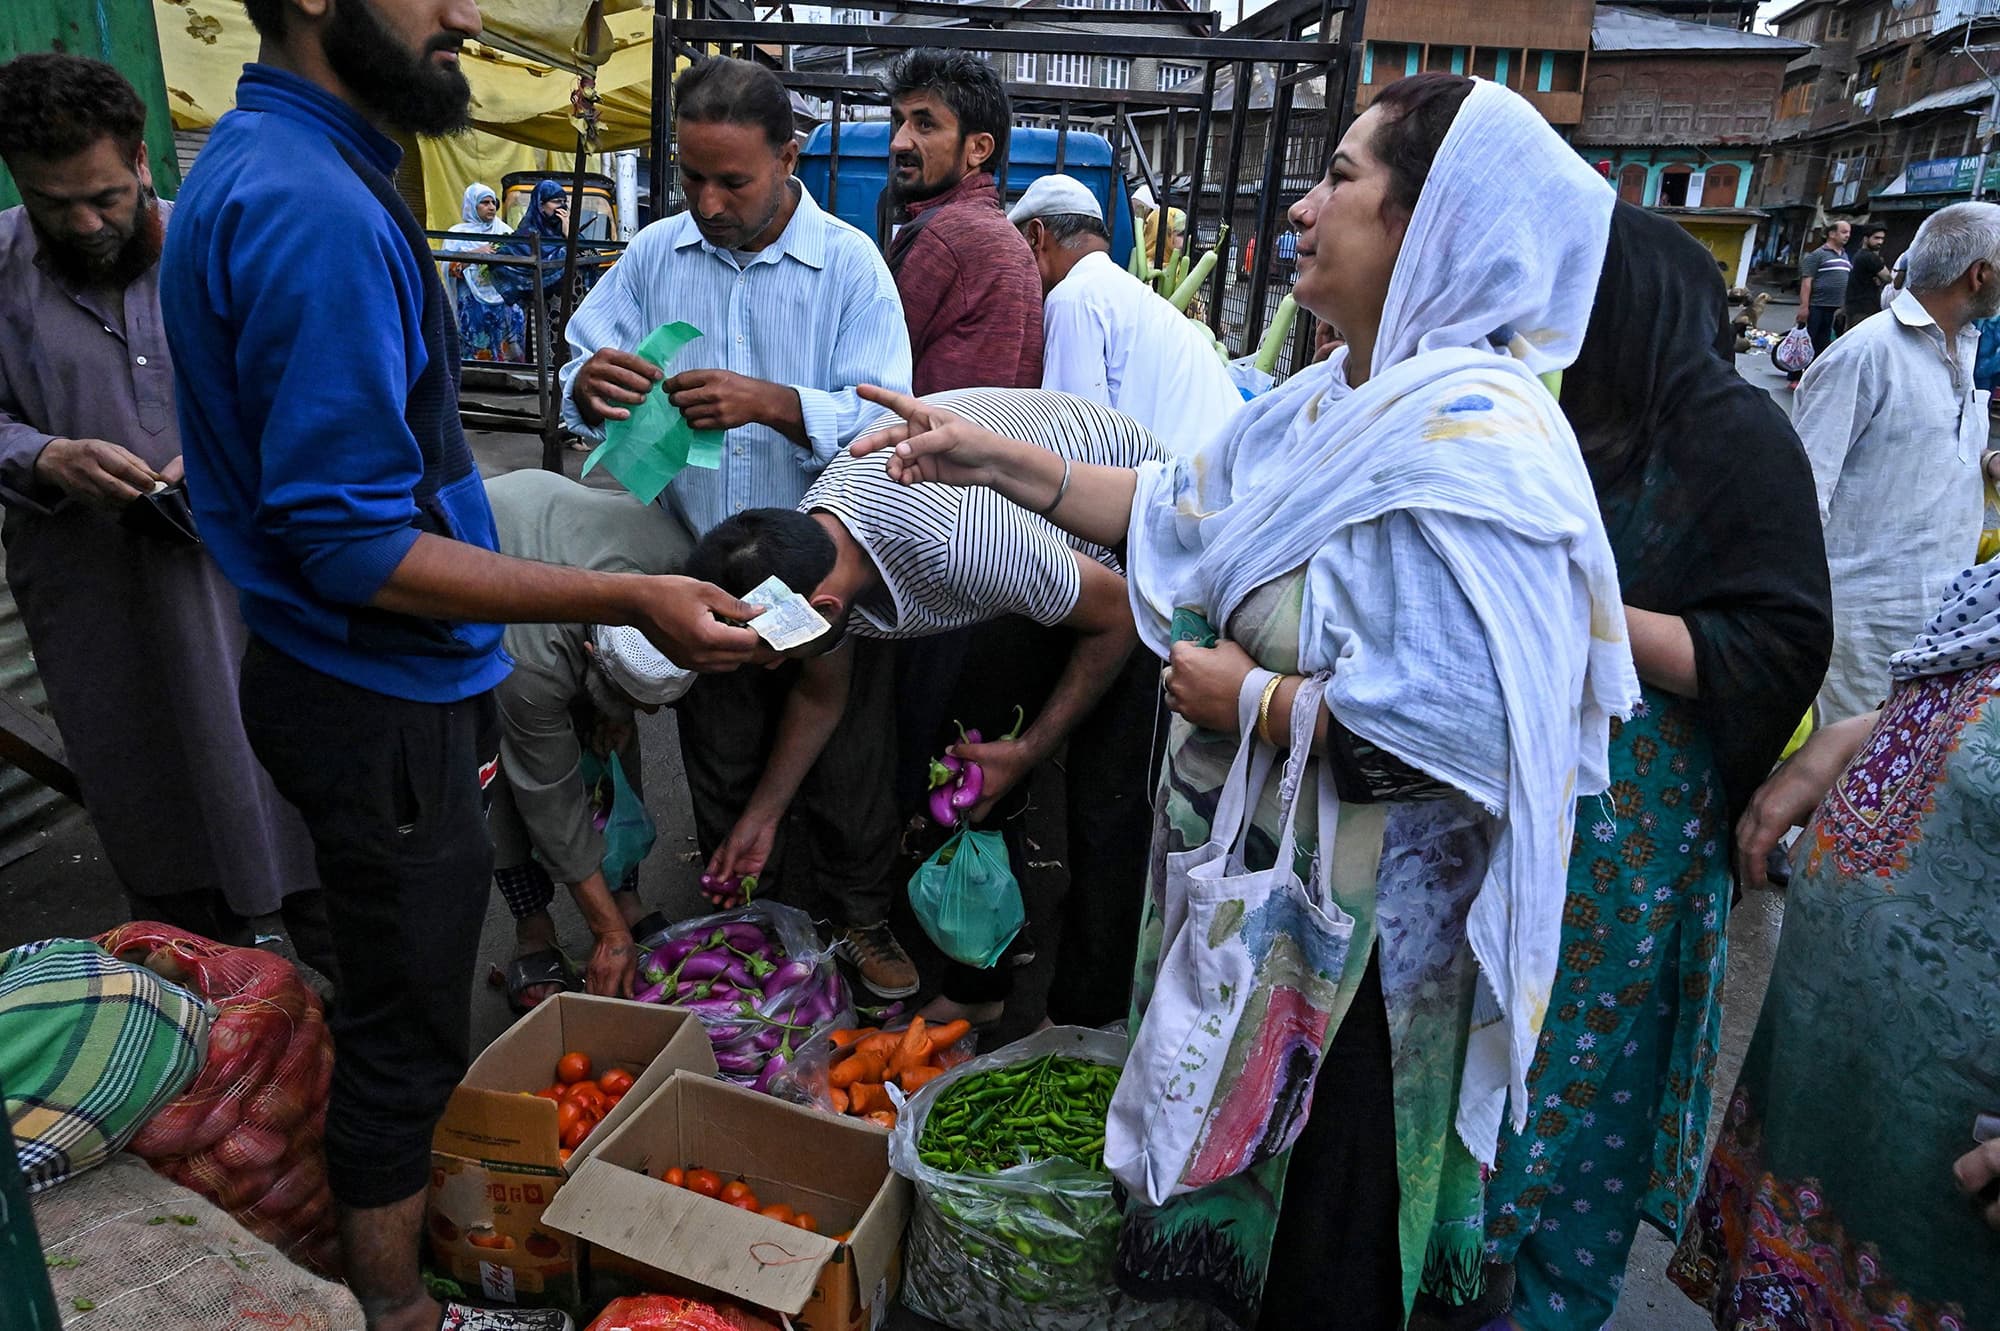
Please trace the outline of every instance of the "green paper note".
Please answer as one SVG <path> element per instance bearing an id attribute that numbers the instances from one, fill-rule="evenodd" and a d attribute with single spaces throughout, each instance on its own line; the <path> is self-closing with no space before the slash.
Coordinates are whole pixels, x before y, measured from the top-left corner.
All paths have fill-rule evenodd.
<path id="1" fill-rule="evenodd" d="M 662 380 L 634 407 L 626 420 L 607 422 L 604 441 L 587 458 L 581 472 L 586 475 L 600 463 L 642 503 L 653 503 L 675 475 L 689 465 L 714 470 L 721 462 L 722 430 L 694 430 L 668 399 Z M 635 355 L 666 368 L 686 345 L 703 335 L 700 330 L 683 321 L 658 326 L 635 350 Z"/>

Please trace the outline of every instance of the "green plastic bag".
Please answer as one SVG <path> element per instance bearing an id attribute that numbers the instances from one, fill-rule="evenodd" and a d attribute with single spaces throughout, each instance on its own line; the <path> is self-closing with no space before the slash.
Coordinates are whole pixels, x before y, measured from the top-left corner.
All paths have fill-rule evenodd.
<path id="1" fill-rule="evenodd" d="M 657 839 L 657 828 L 642 799 L 634 792 L 625 776 L 622 761 L 615 754 L 607 764 L 586 750 L 579 765 L 587 787 L 592 793 L 593 813 L 606 839 L 602 871 L 608 886 L 615 891 L 627 872 L 647 858 Z"/>
<path id="2" fill-rule="evenodd" d="M 1025 907 L 1019 887 L 1010 867 L 1003 837 L 998 831 L 959 831 L 920 866 L 908 885 L 911 905 L 923 929 L 946 955 L 965 965 L 989 969 L 999 960 L 1025 923 Z"/>

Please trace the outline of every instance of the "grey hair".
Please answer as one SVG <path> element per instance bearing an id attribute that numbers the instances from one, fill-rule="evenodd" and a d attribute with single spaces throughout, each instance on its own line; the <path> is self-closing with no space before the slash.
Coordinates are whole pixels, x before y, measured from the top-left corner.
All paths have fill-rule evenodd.
<path id="1" fill-rule="evenodd" d="M 1038 216 L 1030 220 L 1040 221 L 1047 233 L 1063 248 L 1076 248 L 1084 238 L 1094 238 L 1109 243 L 1110 238 L 1102 222 L 1098 219 L 1082 213 L 1058 213 Z"/>
<path id="2" fill-rule="evenodd" d="M 1917 293 L 1933 292 L 1949 287 L 1980 261 L 2000 265 L 2000 203 L 1966 202 L 1945 207 L 1926 220 L 1919 229 L 1908 253 L 1907 288 Z"/>

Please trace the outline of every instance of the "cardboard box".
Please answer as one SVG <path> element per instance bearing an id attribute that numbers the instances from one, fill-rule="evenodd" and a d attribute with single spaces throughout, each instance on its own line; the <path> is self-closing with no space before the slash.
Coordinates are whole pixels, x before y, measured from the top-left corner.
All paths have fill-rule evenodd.
<path id="1" fill-rule="evenodd" d="M 793 1105 L 721 1081 L 678 1074 L 596 1147 L 543 1217 L 547 1226 L 588 1242 L 591 1270 L 625 1276 L 659 1292 L 721 1295 L 789 1316 L 797 1331 L 867 1331 L 885 1319 L 900 1281 L 900 1246 L 911 1208 L 911 1187 L 889 1168 L 886 1131 L 874 1125 Z M 746 1180 L 764 1205 L 782 1202 L 813 1214 L 821 1232 L 814 1234 L 666 1183 L 656 1176 L 669 1167 L 697 1165 Z M 827 1236 L 852 1230 L 846 1244 Z"/>
<path id="2" fill-rule="evenodd" d="M 716 1068 L 709 1042 L 697 1018 L 679 1009 L 564 992 L 544 1001 L 481 1052 L 454 1093 L 433 1136 L 433 1166 L 425 1220 L 434 1264 L 441 1272 L 496 1301 L 574 1306 L 580 1294 L 576 1242 L 543 1224 L 543 1213 L 570 1175 L 680 1069 L 711 1076 Z M 557 1103 L 531 1094 L 551 1084 L 560 1055 L 572 1049 L 591 1055 L 594 1077 L 616 1066 L 633 1074 L 634 1086 L 564 1164 L 559 1155 Z"/>

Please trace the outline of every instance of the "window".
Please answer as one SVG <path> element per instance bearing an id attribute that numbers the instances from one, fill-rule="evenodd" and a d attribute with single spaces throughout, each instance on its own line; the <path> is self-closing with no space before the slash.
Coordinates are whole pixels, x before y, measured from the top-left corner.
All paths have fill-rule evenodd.
<path id="1" fill-rule="evenodd" d="M 1741 175 L 1739 168 L 1731 165 L 1711 165 L 1706 172 L 1700 206 L 1714 208 L 1732 208 L 1736 206 L 1739 182 Z"/>
<path id="2" fill-rule="evenodd" d="M 1082 54 L 1063 52 L 1050 54 L 1047 80 L 1050 84 L 1069 86 L 1090 86 L 1090 58 Z"/>
<path id="3" fill-rule="evenodd" d="M 1634 205 L 1643 205 L 1648 172 L 1644 165 L 1633 163 L 1624 167 L 1618 175 L 1618 193 L 1621 200 Z"/>
<path id="4" fill-rule="evenodd" d="M 1872 12 L 1863 20 L 1857 45 L 1865 48 L 1873 45 L 1881 36 L 1884 14 L 1878 9 Z"/>
<path id="5" fill-rule="evenodd" d="M 1113 89 L 1130 89 L 1131 59 L 1124 57 L 1104 57 L 1101 86 Z"/>
<path id="6" fill-rule="evenodd" d="M 1014 57 L 1014 79 L 1019 82 L 1033 82 L 1037 76 L 1037 55 L 1033 53 L 1017 53 Z"/>
<path id="7" fill-rule="evenodd" d="M 1169 62 L 1163 62 L 1159 65 L 1158 76 L 1159 87 L 1164 90 L 1172 89 L 1193 81 L 1199 76 L 1199 67 L 1194 65 Z"/>
<path id="8" fill-rule="evenodd" d="M 1661 103 L 1657 121 L 1659 134 L 1684 142 L 1692 131 L 1694 119 L 1694 107 L 1683 90 L 1675 90 L 1666 94 Z"/>
<path id="9" fill-rule="evenodd" d="M 1830 41 L 1846 39 L 1850 31 L 1850 16 L 1843 10 L 1835 9 L 1828 13 L 1825 26 L 1825 37 Z"/>

